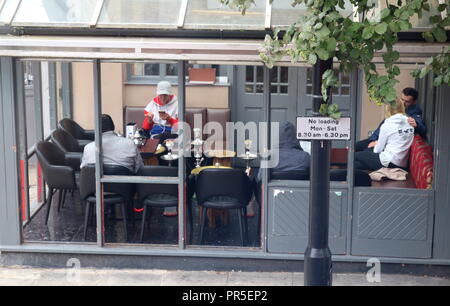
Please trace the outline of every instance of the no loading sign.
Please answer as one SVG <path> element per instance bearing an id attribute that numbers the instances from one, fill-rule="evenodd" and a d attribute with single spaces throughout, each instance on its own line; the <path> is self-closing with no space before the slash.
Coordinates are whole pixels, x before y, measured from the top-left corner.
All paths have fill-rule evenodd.
<path id="1" fill-rule="evenodd" d="M 297 139 L 308 140 L 349 140 L 350 138 L 351 121 L 349 117 L 344 117 L 339 119 L 335 119 L 328 117 L 297 117 Z"/>

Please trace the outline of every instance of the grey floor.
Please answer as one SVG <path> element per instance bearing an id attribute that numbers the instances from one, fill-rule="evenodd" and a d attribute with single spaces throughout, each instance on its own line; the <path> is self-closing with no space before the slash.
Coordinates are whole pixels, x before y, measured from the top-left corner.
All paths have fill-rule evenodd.
<path id="1" fill-rule="evenodd" d="M 243 286 L 302 286 L 304 282 L 303 273 L 291 272 L 247 272 L 233 271 L 229 272 L 207 271 L 179 271 L 157 270 L 121 270 L 99 269 L 82 269 L 75 272 L 72 268 L 64 269 L 41 269 L 14 267 L 10 268 L 0 268 L 0 286 L 25 285 L 39 286 L 56 285 L 76 286 L 93 285 L 104 286 L 108 285 L 117 286 Z M 450 286 L 450 279 L 405 275 L 382 274 L 380 283 L 368 282 L 365 274 L 359 273 L 351 274 L 333 274 L 333 286 Z"/>
<path id="2" fill-rule="evenodd" d="M 48 225 L 44 225 L 47 206 L 44 206 L 24 229 L 24 241 L 83 242 L 84 220 L 85 210 L 79 199 L 79 195 L 76 191 L 73 196 L 67 195 L 64 207 L 58 213 L 58 193 L 54 197 Z M 152 210 L 152 215 L 148 223 L 148 227 L 145 231 L 144 244 L 178 244 L 178 217 L 169 217 L 163 216 L 163 210 L 158 208 Z M 225 246 L 240 246 L 240 238 L 239 225 L 236 213 L 231 211 L 229 223 L 225 225 L 220 224 L 220 219 L 216 228 L 207 228 L 204 245 Z M 107 243 L 125 243 L 124 232 L 120 210 L 117 206 L 114 211 L 108 208 L 105 220 L 105 235 Z M 134 218 L 134 224 L 129 220 L 128 232 L 129 236 L 128 243 L 138 243 L 140 234 L 142 213 L 135 213 Z M 255 234 L 258 215 L 248 218 L 249 234 L 249 247 L 260 246 Z M 193 211 L 194 228 L 192 242 L 195 245 L 199 243 L 200 225 L 199 211 L 194 199 Z M 88 229 L 87 242 L 96 242 L 95 224 L 91 224 Z"/>

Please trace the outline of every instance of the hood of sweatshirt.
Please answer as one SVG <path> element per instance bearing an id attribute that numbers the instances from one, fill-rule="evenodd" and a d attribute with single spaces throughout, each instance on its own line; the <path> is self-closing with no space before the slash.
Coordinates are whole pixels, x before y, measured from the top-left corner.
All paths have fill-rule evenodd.
<path id="1" fill-rule="evenodd" d="M 293 149 L 302 150 L 299 141 L 296 136 L 296 129 L 294 125 L 290 122 L 285 122 L 281 124 L 279 131 L 279 144 L 278 148 L 281 149 Z"/>

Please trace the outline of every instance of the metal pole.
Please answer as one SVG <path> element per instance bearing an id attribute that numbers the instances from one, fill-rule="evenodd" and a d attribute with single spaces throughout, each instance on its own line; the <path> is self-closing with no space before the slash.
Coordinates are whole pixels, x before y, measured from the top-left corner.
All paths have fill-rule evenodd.
<path id="1" fill-rule="evenodd" d="M 105 239 L 104 238 L 104 231 L 103 186 L 101 182 L 103 174 L 102 134 L 102 124 L 101 117 L 102 111 L 101 80 L 101 63 L 99 59 L 93 61 L 93 65 L 94 98 L 95 132 L 96 161 L 96 169 L 95 173 L 96 181 L 96 206 L 97 228 L 97 246 L 103 247 Z"/>
<path id="2" fill-rule="evenodd" d="M 180 130 L 179 132 L 181 136 L 180 138 L 181 140 L 179 153 L 178 166 L 178 176 L 179 180 L 178 189 L 179 190 L 178 195 L 179 200 L 178 207 L 179 236 L 179 248 L 183 250 L 186 246 L 187 231 L 186 227 L 185 216 L 187 216 L 186 186 L 185 179 L 186 176 L 184 155 L 185 141 L 190 141 L 190 139 L 186 140 L 185 137 L 186 134 L 184 130 Z M 179 122 L 185 122 L 185 114 L 186 92 L 185 80 L 186 66 L 186 61 L 179 61 L 178 64 L 178 110 Z M 190 230 L 190 235 L 194 234 L 192 227 Z"/>
<path id="3" fill-rule="evenodd" d="M 50 105 L 50 130 L 52 130 L 56 129 L 58 125 L 57 104 L 57 86 L 56 67 L 56 63 L 54 62 L 49 62 L 49 83 Z"/>
<path id="4" fill-rule="evenodd" d="M 330 153 L 331 141 L 327 140 L 313 140 L 311 143 L 311 168 L 310 191 L 309 232 L 308 246 L 305 253 L 304 272 L 306 286 L 331 286 L 332 282 L 332 264 L 331 253 L 328 242 L 329 228 L 329 205 L 330 183 L 329 179 Z M 319 60 L 315 65 L 313 71 L 313 116 L 320 116 L 319 110 L 322 103 L 324 103 L 321 91 L 323 73 L 328 69 L 332 69 L 333 59 L 325 61 Z"/>

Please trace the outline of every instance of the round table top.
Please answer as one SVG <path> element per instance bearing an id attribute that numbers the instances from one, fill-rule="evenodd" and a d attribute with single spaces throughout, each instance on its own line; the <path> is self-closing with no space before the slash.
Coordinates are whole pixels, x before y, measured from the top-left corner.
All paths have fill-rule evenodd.
<path id="1" fill-rule="evenodd" d="M 168 161 L 170 161 L 177 160 L 179 157 L 179 155 L 174 153 L 170 154 L 168 154 L 161 156 L 161 159 Z"/>
<path id="2" fill-rule="evenodd" d="M 249 153 L 245 153 L 247 154 L 242 154 L 238 156 L 238 158 L 246 160 L 253 160 L 258 158 L 258 155 L 257 154 Z"/>
<path id="3" fill-rule="evenodd" d="M 231 158 L 236 156 L 236 152 L 227 150 L 212 150 L 204 153 L 205 155 L 206 156 L 210 158 Z"/>
<path id="4" fill-rule="evenodd" d="M 191 174 L 198 175 L 202 170 L 209 169 L 231 169 L 231 167 L 223 166 L 202 166 L 204 167 L 199 167 L 192 170 L 191 173 Z"/>

